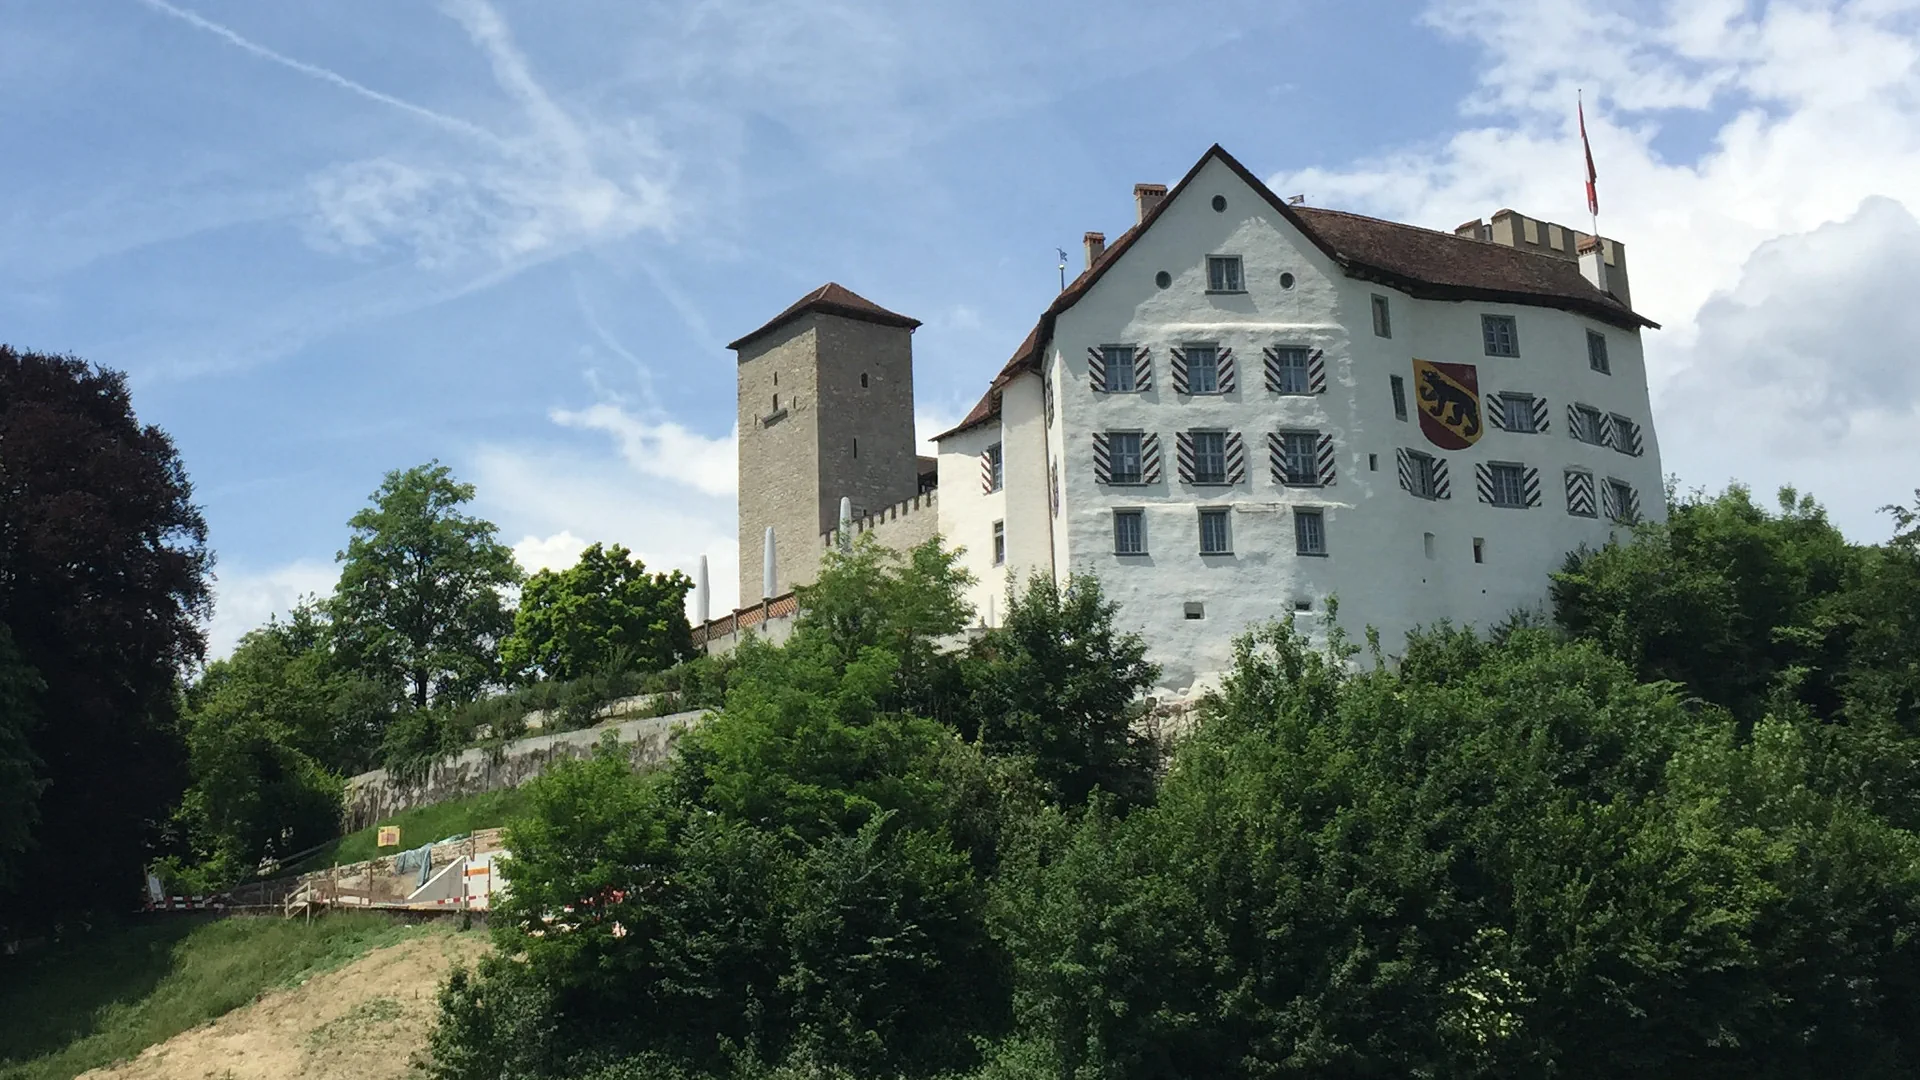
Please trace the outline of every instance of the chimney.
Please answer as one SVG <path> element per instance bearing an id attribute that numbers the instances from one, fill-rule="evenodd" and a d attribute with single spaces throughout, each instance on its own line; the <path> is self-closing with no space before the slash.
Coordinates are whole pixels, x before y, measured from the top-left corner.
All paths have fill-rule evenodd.
<path id="1" fill-rule="evenodd" d="M 1587 236 L 1582 239 L 1578 245 L 1578 261 L 1582 274 L 1602 292 L 1610 292 L 1606 262 L 1600 241 L 1597 237 Z"/>
<path id="2" fill-rule="evenodd" d="M 1091 269 L 1104 252 L 1105 248 L 1105 235 L 1100 232 L 1086 232 L 1084 236 L 1087 269 Z"/>
<path id="3" fill-rule="evenodd" d="M 1138 213 L 1138 221 L 1143 223 L 1149 213 L 1168 195 L 1166 185 L 1154 184 L 1136 184 L 1134 190 Z"/>

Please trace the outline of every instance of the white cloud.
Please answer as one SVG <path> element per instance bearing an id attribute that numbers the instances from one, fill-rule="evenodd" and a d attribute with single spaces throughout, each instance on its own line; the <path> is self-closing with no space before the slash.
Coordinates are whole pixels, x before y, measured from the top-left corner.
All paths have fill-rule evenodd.
<path id="1" fill-rule="evenodd" d="M 920 404 L 916 409 L 915 424 L 919 455 L 936 456 L 938 452 L 937 444 L 932 441 L 933 437 L 952 429 L 965 416 L 971 405 L 948 408 L 929 407 Z"/>
<path id="2" fill-rule="evenodd" d="M 1345 206 L 1445 229 L 1505 206 L 1576 226 L 1584 222 L 1581 151 L 1573 113 L 1574 90 L 1583 86 L 1600 183 L 1601 231 L 1626 243 L 1635 306 L 1666 326 L 1645 338 L 1664 466 L 1688 484 L 1717 484 L 1735 474 L 1762 492 L 1796 477 L 1832 508 L 1836 521 L 1862 540 L 1886 535 L 1876 509 L 1913 485 L 1913 476 L 1886 476 L 1856 485 L 1832 475 L 1843 464 L 1858 474 L 1913 457 L 1893 426 L 1864 404 L 1887 379 L 1886 360 L 1920 350 L 1920 330 L 1903 319 L 1874 319 L 1821 282 L 1846 281 L 1864 289 L 1889 262 L 1888 246 L 1871 235 L 1920 207 L 1920 47 L 1913 0 L 1815 3 L 1810 0 L 1436 0 L 1426 21 L 1478 45 L 1488 58 L 1479 89 L 1463 106 L 1472 122 L 1435 147 L 1411 148 L 1345 166 L 1276 175 L 1276 188 L 1306 192 L 1316 205 Z M 1700 432 L 1721 430 L 1724 383 L 1755 384 L 1746 360 L 1766 319 L 1788 317 L 1804 354 L 1770 361 L 1797 363 L 1804 378 L 1742 401 L 1780 424 L 1825 409 L 1827 430 L 1847 433 L 1815 447 L 1802 438 L 1755 449 L 1756 457 L 1727 458 L 1727 447 L 1752 445 L 1753 417 L 1711 440 Z M 1673 158 L 1662 125 L 1686 112 L 1710 125 L 1697 153 Z M 1893 335 L 1886 351 L 1858 349 L 1863 334 Z"/>
<path id="3" fill-rule="evenodd" d="M 731 496 L 737 489 L 737 431 L 720 440 L 702 436 L 670 420 L 657 422 L 642 420 L 614 404 L 602 402 L 579 411 L 556 409 L 549 415 L 556 424 L 577 429 L 602 431 L 614 437 L 627 463 L 643 475 L 684 484 L 704 494 Z"/>
<path id="4" fill-rule="evenodd" d="M 574 565 L 589 543 L 573 534 L 569 529 L 544 537 L 529 535 L 513 545 L 512 550 L 516 561 L 529 575 L 544 570 L 564 570 Z"/>
<path id="5" fill-rule="evenodd" d="M 214 594 L 215 608 L 208 634 L 210 660 L 226 656 L 243 635 L 265 624 L 270 616 L 284 617 L 303 597 L 330 595 L 338 578 L 338 567 L 333 563 L 314 560 L 300 560 L 261 571 L 216 571 Z"/>

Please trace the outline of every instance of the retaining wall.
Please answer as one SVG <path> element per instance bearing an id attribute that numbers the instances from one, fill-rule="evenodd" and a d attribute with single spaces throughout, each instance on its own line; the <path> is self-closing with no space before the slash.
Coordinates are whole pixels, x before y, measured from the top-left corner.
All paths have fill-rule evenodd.
<path id="1" fill-rule="evenodd" d="M 400 783 L 383 768 L 358 775 L 346 781 L 343 830 L 350 832 L 372 826 L 408 809 L 517 786 L 546 770 L 554 761 L 585 758 L 609 731 L 625 746 L 636 765 L 653 765 L 667 758 L 677 733 L 699 722 L 706 714 L 704 710 L 605 724 L 579 730 L 534 736 L 508 743 L 495 756 L 477 747 L 436 763 L 418 785 Z"/>

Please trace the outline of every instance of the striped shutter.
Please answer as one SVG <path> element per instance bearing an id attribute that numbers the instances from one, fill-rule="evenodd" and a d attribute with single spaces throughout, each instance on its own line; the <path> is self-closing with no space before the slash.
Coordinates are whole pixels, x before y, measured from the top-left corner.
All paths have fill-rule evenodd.
<path id="1" fill-rule="evenodd" d="M 1450 474 L 1448 464 L 1445 458 L 1435 455 L 1434 460 L 1434 475 L 1435 499 L 1450 499 Z"/>
<path id="2" fill-rule="evenodd" d="M 1158 484 L 1162 479 L 1162 456 L 1157 434 L 1149 433 L 1142 436 L 1141 456 L 1142 482 L 1148 484 Z"/>
<path id="3" fill-rule="evenodd" d="M 1395 452 L 1397 471 L 1400 485 L 1404 491 L 1410 494 L 1415 492 L 1413 461 L 1409 452 L 1403 448 L 1396 448 Z"/>
<path id="4" fill-rule="evenodd" d="M 982 494 L 991 494 L 994 489 L 994 472 L 991 449 L 980 454 L 981 476 Z"/>
<path id="5" fill-rule="evenodd" d="M 1577 404 L 1569 403 L 1566 407 L 1566 414 L 1570 437 L 1578 441 L 1582 440 L 1582 432 Z"/>
<path id="6" fill-rule="evenodd" d="M 1270 392 L 1279 392 L 1281 384 L 1281 368 L 1278 350 L 1275 346 L 1263 347 L 1265 384 L 1266 389 Z"/>
<path id="7" fill-rule="evenodd" d="M 1243 482 L 1246 476 L 1245 454 L 1242 436 L 1239 432 L 1228 432 L 1224 438 L 1225 448 L 1226 482 L 1231 485 L 1237 485 Z"/>
<path id="8" fill-rule="evenodd" d="M 1308 355 L 1308 393 L 1313 394 L 1324 394 L 1327 389 L 1327 379 L 1323 351 L 1315 350 Z"/>
<path id="9" fill-rule="evenodd" d="M 1107 383 L 1106 378 L 1106 358 L 1103 350 L 1096 347 L 1088 347 L 1089 363 L 1089 374 L 1091 389 L 1098 394 L 1106 392 Z"/>
<path id="10" fill-rule="evenodd" d="M 1644 452 L 1644 440 L 1641 426 L 1636 423 L 1628 429 L 1626 434 L 1627 444 L 1623 449 L 1633 456 L 1642 456 Z"/>
<path id="11" fill-rule="evenodd" d="M 1150 351 L 1143 347 L 1138 350 L 1135 357 L 1135 390 L 1143 392 L 1150 390 L 1152 386 L 1152 365 Z"/>
<path id="12" fill-rule="evenodd" d="M 1484 463 L 1475 463 L 1475 475 L 1476 490 L 1480 502 L 1488 504 L 1494 504 L 1493 483 L 1491 465 Z"/>
<path id="13" fill-rule="evenodd" d="M 1549 408 L 1546 399 L 1541 397 L 1534 397 L 1531 402 L 1531 409 L 1533 416 L 1535 433 L 1544 434 L 1548 431 L 1549 423 Z"/>
<path id="14" fill-rule="evenodd" d="M 1050 464 L 1050 490 L 1052 515 L 1058 518 L 1060 510 L 1060 488 L 1058 459 L 1054 459 Z"/>
<path id="15" fill-rule="evenodd" d="M 1591 474 L 1579 471 L 1570 471 L 1565 472 L 1567 511 L 1570 515 L 1590 517 L 1595 516 L 1594 489 L 1594 480 Z"/>
<path id="16" fill-rule="evenodd" d="M 1171 348 L 1169 349 L 1173 390 L 1177 394 L 1188 394 L 1188 374 L 1187 359 L 1183 350 Z"/>
<path id="17" fill-rule="evenodd" d="M 1192 483 L 1194 474 L 1194 451 L 1190 432 L 1176 432 L 1176 451 L 1178 476 L 1181 483 Z"/>
<path id="18" fill-rule="evenodd" d="M 1237 389 L 1236 368 L 1231 347 L 1220 350 L 1217 360 L 1217 380 L 1219 393 L 1231 393 Z"/>
<path id="19" fill-rule="evenodd" d="M 1482 403 L 1481 413 L 1489 427 L 1500 430 L 1506 430 L 1505 423 L 1505 400 L 1502 395 L 1497 393 L 1484 396 Z"/>
<path id="20" fill-rule="evenodd" d="M 1529 467 L 1524 469 L 1523 476 L 1523 488 L 1525 504 L 1528 508 L 1537 508 L 1541 503 L 1539 472 L 1537 468 Z"/>
<path id="21" fill-rule="evenodd" d="M 1599 418 L 1599 444 L 1605 446 L 1618 449 L 1616 445 L 1617 430 L 1610 413 L 1601 412 Z"/>
<path id="22" fill-rule="evenodd" d="M 1625 518 L 1630 522 L 1635 522 L 1639 520 L 1640 511 L 1637 490 L 1629 488 L 1627 492 L 1628 505 L 1625 509 Z"/>
<path id="23" fill-rule="evenodd" d="M 1333 486 L 1336 481 L 1335 454 L 1333 435 L 1323 433 L 1318 436 L 1316 451 L 1316 461 L 1320 486 Z"/>
<path id="24" fill-rule="evenodd" d="M 1096 483 L 1104 485 L 1111 483 L 1111 459 L 1109 434 L 1102 432 L 1093 433 L 1094 469 Z"/>
<path id="25" fill-rule="evenodd" d="M 1051 428 L 1053 422 L 1054 404 L 1053 384 L 1050 377 L 1043 376 L 1042 382 L 1043 402 L 1043 412 L 1044 422 L 1047 427 Z"/>
<path id="26" fill-rule="evenodd" d="M 1284 485 L 1289 484 L 1289 475 L 1286 465 L 1285 445 L 1284 434 L 1277 432 L 1269 432 L 1268 437 L 1271 475 L 1277 484 Z"/>
<path id="27" fill-rule="evenodd" d="M 1612 483 L 1600 483 L 1601 508 L 1603 515 L 1610 520 L 1617 518 L 1619 513 Z"/>

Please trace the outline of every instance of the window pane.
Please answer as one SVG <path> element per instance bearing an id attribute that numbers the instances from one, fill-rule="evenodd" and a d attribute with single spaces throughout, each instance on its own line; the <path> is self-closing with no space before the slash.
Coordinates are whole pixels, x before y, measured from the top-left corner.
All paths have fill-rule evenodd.
<path id="1" fill-rule="evenodd" d="M 1213 345 L 1190 346 L 1186 351 L 1188 367 L 1188 391 L 1195 394 L 1212 393 L 1218 392 L 1217 350 Z"/>
<path id="2" fill-rule="evenodd" d="M 1114 519 L 1115 529 L 1115 552 L 1121 554 L 1138 554 L 1144 551 L 1142 528 L 1142 514 L 1137 511 L 1116 511 Z"/>
<path id="3" fill-rule="evenodd" d="M 1308 350 L 1304 348 L 1279 348 L 1277 352 L 1279 367 L 1279 393 L 1308 393 Z"/>
<path id="4" fill-rule="evenodd" d="M 1110 463 L 1111 467 L 1110 481 L 1117 484 L 1140 483 L 1142 475 L 1141 448 L 1142 437 L 1139 433 L 1117 433 L 1109 436 Z"/>
<path id="5" fill-rule="evenodd" d="M 1486 354 L 1497 356 L 1517 356 L 1517 336 L 1515 319 L 1509 316 L 1483 315 L 1483 332 Z"/>
<path id="6" fill-rule="evenodd" d="M 1385 338 L 1390 338 L 1391 334 L 1389 302 L 1387 297 L 1379 295 L 1372 295 L 1372 306 L 1374 329 L 1376 335 Z"/>
<path id="7" fill-rule="evenodd" d="M 1508 431 L 1523 433 L 1531 433 L 1535 431 L 1532 410 L 1532 397 L 1524 395 L 1506 395 L 1501 399 L 1504 408 L 1503 425 Z"/>
<path id="8" fill-rule="evenodd" d="M 1201 512 L 1201 552 L 1206 553 L 1225 553 L 1230 551 L 1227 510 L 1208 510 Z"/>
<path id="9" fill-rule="evenodd" d="M 1105 389 L 1109 392 L 1132 392 L 1135 388 L 1134 349 L 1127 346 L 1108 346 L 1103 349 L 1105 364 Z"/>
<path id="10" fill-rule="evenodd" d="M 1390 381 L 1395 418 L 1404 422 L 1407 418 L 1407 410 L 1404 389 L 1404 379 L 1398 375 L 1392 375 Z"/>
<path id="11" fill-rule="evenodd" d="M 1003 487 L 1004 474 L 1002 444 L 996 443 L 988 447 L 987 452 L 991 469 L 991 480 L 992 490 L 999 490 Z"/>
<path id="12" fill-rule="evenodd" d="M 1317 484 L 1319 480 L 1316 461 L 1317 437 L 1315 433 L 1285 433 L 1283 437 L 1284 465 L 1289 484 Z"/>
<path id="13" fill-rule="evenodd" d="M 1326 550 L 1322 512 L 1318 510 L 1295 510 L 1295 525 L 1297 552 L 1301 554 L 1324 554 Z"/>
<path id="14" fill-rule="evenodd" d="M 1198 432 L 1191 435 L 1194 452 L 1194 481 L 1200 483 L 1224 483 L 1225 473 L 1224 432 Z"/>
<path id="15" fill-rule="evenodd" d="M 1525 502 L 1524 494 L 1523 469 L 1518 466 L 1506 464 L 1493 464 L 1490 469 L 1493 504 L 1501 506 L 1524 506 Z"/>
<path id="16" fill-rule="evenodd" d="M 1436 484 L 1433 457 L 1420 453 L 1414 453 L 1410 455 L 1412 467 L 1412 475 L 1415 495 L 1431 498 L 1436 496 Z"/>
<path id="17" fill-rule="evenodd" d="M 1590 369 L 1604 374 L 1610 372 L 1606 338 L 1601 334 L 1589 330 L 1587 337 L 1590 365 Z"/>

